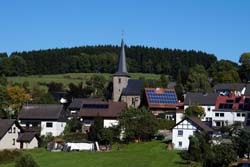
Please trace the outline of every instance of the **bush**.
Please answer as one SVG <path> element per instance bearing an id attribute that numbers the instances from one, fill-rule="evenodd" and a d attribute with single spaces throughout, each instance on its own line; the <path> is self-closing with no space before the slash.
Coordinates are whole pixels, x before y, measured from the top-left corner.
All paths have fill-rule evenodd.
<path id="1" fill-rule="evenodd" d="M 50 142 L 54 140 L 54 138 L 50 132 L 49 134 L 45 136 L 41 136 L 41 140 L 40 147 L 42 147 L 46 148 L 49 142 Z"/>
<path id="2" fill-rule="evenodd" d="M 15 165 L 15 167 L 39 167 L 39 165 L 38 165 L 30 154 L 26 154 L 20 157 L 20 158 L 16 160 Z"/>
<path id="3" fill-rule="evenodd" d="M 20 151 L 16 150 L 2 150 L 4 151 L 0 151 L 0 164 L 3 163 L 5 163 L 13 161 L 17 158 L 21 156 L 22 154 Z"/>
<path id="4" fill-rule="evenodd" d="M 171 120 L 163 119 L 159 118 L 158 121 L 158 129 L 163 130 L 164 129 L 168 129 L 172 128 L 175 124 L 175 121 Z"/>
<path id="5" fill-rule="evenodd" d="M 71 141 L 78 142 L 82 141 L 87 140 L 87 135 L 80 132 L 76 132 L 78 133 L 68 133 L 63 136 L 63 139 L 66 141 Z"/>

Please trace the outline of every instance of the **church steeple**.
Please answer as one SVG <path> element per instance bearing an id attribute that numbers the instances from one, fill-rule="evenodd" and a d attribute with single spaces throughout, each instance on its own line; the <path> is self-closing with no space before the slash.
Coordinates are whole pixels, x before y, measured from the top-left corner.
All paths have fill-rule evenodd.
<path id="1" fill-rule="evenodd" d="M 121 48 L 118 62 L 118 69 L 116 73 L 113 75 L 120 76 L 129 76 L 128 72 L 127 71 L 126 60 L 125 49 L 124 42 L 124 38 L 122 34 Z"/>

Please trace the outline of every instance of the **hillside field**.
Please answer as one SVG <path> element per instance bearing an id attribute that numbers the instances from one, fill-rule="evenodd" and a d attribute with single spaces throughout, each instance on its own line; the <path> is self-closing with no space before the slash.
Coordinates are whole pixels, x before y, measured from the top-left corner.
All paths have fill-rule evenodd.
<path id="1" fill-rule="evenodd" d="M 151 142 L 125 145 L 121 146 L 119 150 L 114 147 L 113 151 L 107 152 L 48 152 L 43 149 L 39 149 L 31 151 L 25 151 L 31 153 L 34 158 L 40 167 L 84 167 L 82 166 L 91 167 L 181 167 L 185 167 L 189 166 L 180 157 L 177 151 L 170 151 L 166 150 L 166 144 L 159 141 L 153 141 Z M 14 167 L 14 163 L 8 163 L 10 164 L 0 165 L 0 167 Z"/>
<path id="2" fill-rule="evenodd" d="M 82 82 L 85 83 L 85 81 L 89 78 L 94 75 L 101 75 L 105 77 L 107 79 L 105 80 L 110 80 L 112 78 L 112 74 L 106 73 L 69 73 L 65 74 L 47 75 L 35 75 L 27 76 L 9 77 L 7 78 L 9 83 L 22 83 L 28 80 L 30 87 L 40 84 L 38 83 L 48 83 L 53 81 L 56 82 L 63 83 L 66 88 L 69 83 L 78 83 Z M 134 79 L 142 78 L 142 77 L 146 79 L 159 79 L 160 77 L 161 76 L 157 74 L 137 73 L 131 73 L 131 78 Z"/>

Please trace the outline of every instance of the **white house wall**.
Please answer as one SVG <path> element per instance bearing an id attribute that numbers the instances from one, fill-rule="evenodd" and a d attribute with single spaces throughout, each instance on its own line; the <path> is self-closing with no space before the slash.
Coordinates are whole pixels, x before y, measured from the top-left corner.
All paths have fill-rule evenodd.
<path id="1" fill-rule="evenodd" d="M 20 131 L 20 130 L 15 124 L 10 128 L 12 129 L 12 133 L 9 133 L 10 131 L 6 133 L 4 137 L 0 140 L 0 149 L 19 149 L 20 147 L 20 143 L 15 140 L 17 140 L 18 136 L 18 134 Z M 14 131 L 14 127 L 15 129 L 15 133 L 13 133 Z M 13 141 L 14 139 L 15 141 Z"/>
<path id="2" fill-rule="evenodd" d="M 114 119 L 104 119 L 104 128 L 107 128 L 118 125 L 119 121 Z"/>
<path id="3" fill-rule="evenodd" d="M 189 137 L 192 136 L 197 129 L 196 127 L 186 120 L 184 120 L 184 121 L 175 127 L 173 128 L 172 133 L 172 140 L 173 148 L 179 150 L 187 150 L 189 146 Z M 183 131 L 183 135 L 181 136 L 178 135 L 178 131 L 181 130 Z M 180 142 L 182 143 L 180 147 Z"/>
<path id="4" fill-rule="evenodd" d="M 213 120 L 212 125 L 215 126 L 216 126 L 216 122 L 218 122 L 222 121 L 226 123 L 223 125 L 231 125 L 235 122 L 242 122 L 243 125 L 245 121 L 245 118 L 247 117 L 241 115 L 243 114 L 247 115 L 246 114 L 245 112 L 239 112 L 235 111 L 237 112 L 220 111 L 214 110 L 213 113 Z M 220 115 L 222 113 L 224 113 L 224 116 L 216 116 L 216 112 L 217 113 Z M 237 116 L 238 113 L 241 116 Z"/>
<path id="5" fill-rule="evenodd" d="M 182 120 L 183 120 L 184 116 L 184 113 L 182 113 L 176 112 L 176 124 Z"/>
<path id="6" fill-rule="evenodd" d="M 27 143 L 23 143 L 23 149 L 33 149 L 38 147 L 38 141 L 36 137 L 34 137 L 31 142 Z"/>
<path id="7" fill-rule="evenodd" d="M 45 135 L 45 136 L 51 133 L 52 136 L 58 136 L 62 134 L 66 125 L 66 123 L 64 122 L 54 122 L 46 121 L 42 121 L 41 124 L 41 135 Z M 52 127 L 46 127 L 46 123 L 52 123 Z"/>

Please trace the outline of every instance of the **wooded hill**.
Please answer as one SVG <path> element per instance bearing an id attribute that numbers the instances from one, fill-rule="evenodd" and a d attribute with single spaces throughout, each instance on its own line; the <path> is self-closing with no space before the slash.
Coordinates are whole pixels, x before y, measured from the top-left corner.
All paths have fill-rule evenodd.
<path id="1" fill-rule="evenodd" d="M 0 73 L 6 76 L 20 76 L 25 75 L 48 74 L 54 74 L 69 73 L 82 72 L 86 73 L 90 72 L 97 73 L 115 73 L 120 47 L 116 46 L 107 45 L 105 46 L 87 46 L 70 48 L 54 49 L 24 52 L 14 52 L 8 57 L 6 53 L 0 53 Z M 203 65 L 207 70 L 213 63 L 217 62 L 217 58 L 212 54 L 208 54 L 204 52 L 191 50 L 191 51 L 175 49 L 164 49 L 139 46 L 126 47 L 126 52 L 128 71 L 132 73 L 136 72 L 147 73 L 166 74 L 172 76 L 175 80 L 178 72 L 187 72 L 189 68 L 197 64 Z"/>

